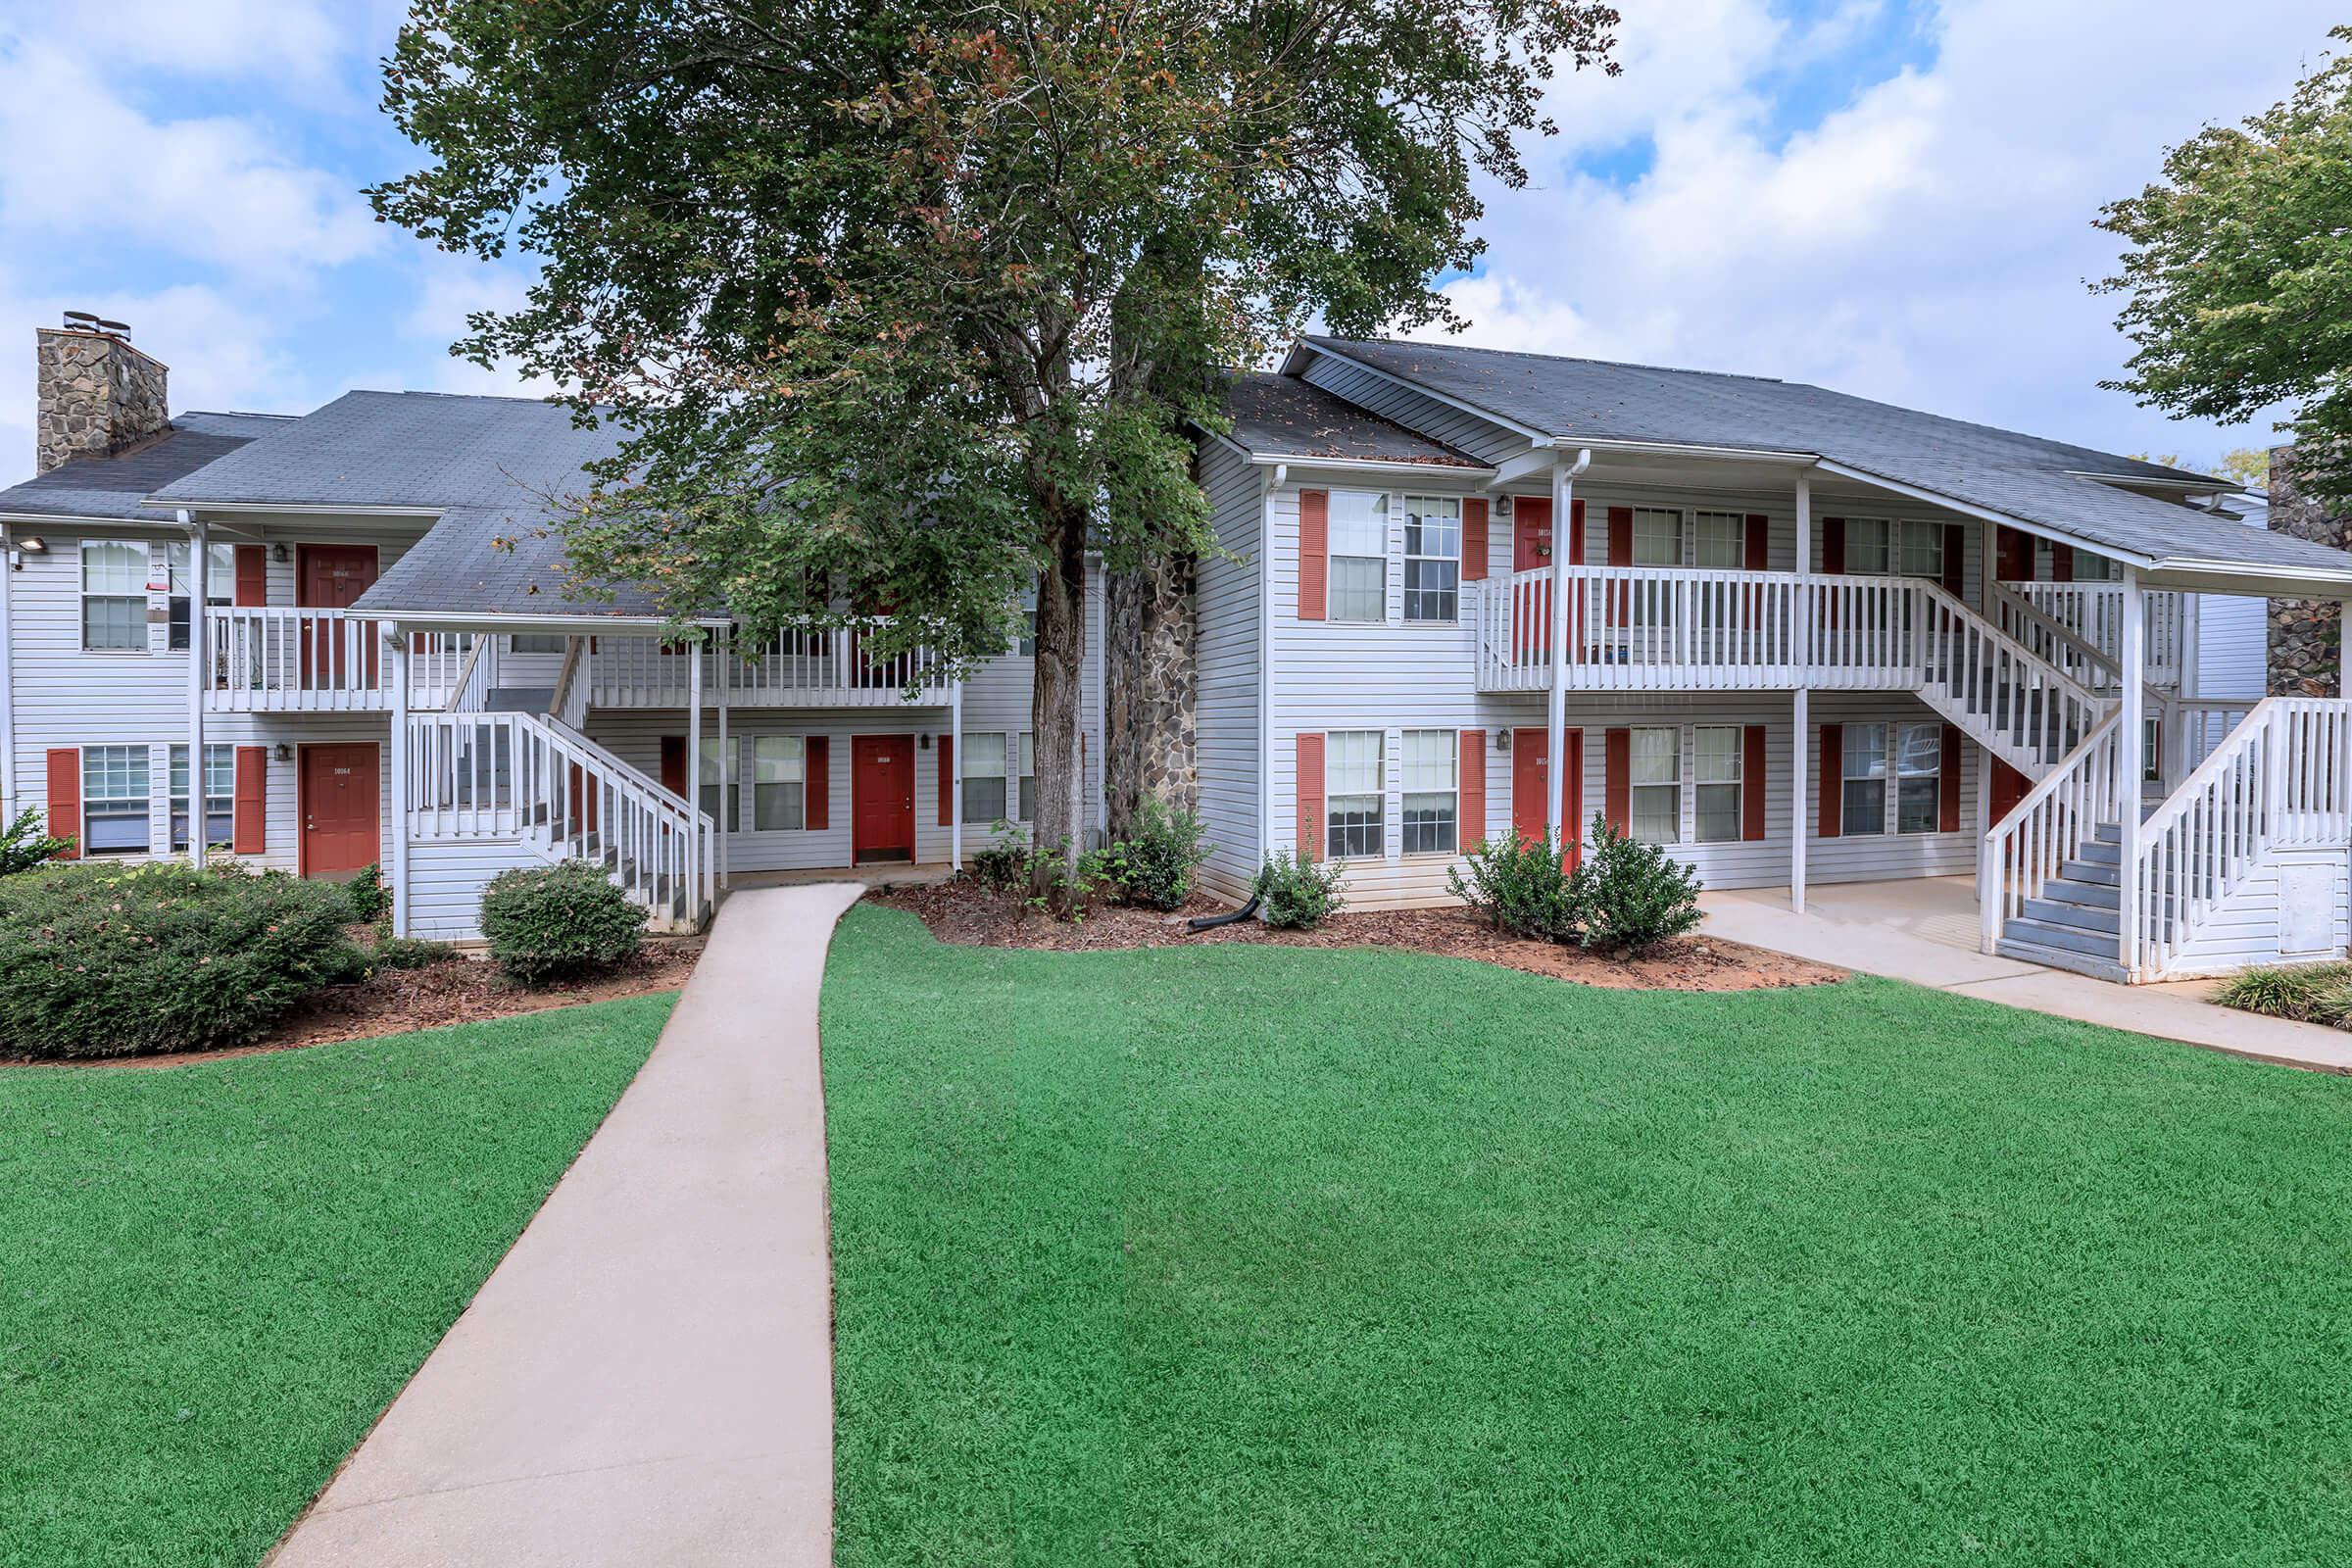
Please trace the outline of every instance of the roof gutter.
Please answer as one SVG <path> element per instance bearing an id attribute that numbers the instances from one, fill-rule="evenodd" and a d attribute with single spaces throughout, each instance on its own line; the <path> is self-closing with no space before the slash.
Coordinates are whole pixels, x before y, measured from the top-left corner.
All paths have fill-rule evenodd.
<path id="1" fill-rule="evenodd" d="M 2143 570 L 2156 564 L 2152 558 L 2076 534 L 2057 526 L 1990 509 L 1924 487 L 1894 480 L 1823 458 L 1816 464 L 1821 471 L 1966 515 L 2070 545 L 2083 545 L 2108 558 Z"/>
<path id="2" fill-rule="evenodd" d="M 375 518 L 412 518 L 429 521 L 441 518 L 447 508 L 374 504 L 328 504 L 286 502 L 239 502 L 149 497 L 141 502 L 142 507 L 193 509 L 211 513 L 276 514 L 295 515 L 350 516 Z"/>

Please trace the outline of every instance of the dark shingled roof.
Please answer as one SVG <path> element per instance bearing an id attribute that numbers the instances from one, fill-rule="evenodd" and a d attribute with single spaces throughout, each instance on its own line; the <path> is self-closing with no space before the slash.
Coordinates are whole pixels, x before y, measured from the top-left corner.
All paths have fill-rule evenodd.
<path id="1" fill-rule="evenodd" d="M 280 416 L 191 412 L 178 415 L 165 432 L 112 457 L 91 456 L 74 459 L 46 473 L 0 492 L 0 514 L 167 521 L 170 515 L 140 506 L 151 494 L 273 431 L 288 428 L 294 421 Z"/>
<path id="2" fill-rule="evenodd" d="M 1333 459 L 1484 468 L 1479 461 L 1363 410 L 1310 383 L 1286 375 L 1253 373 L 1236 377 L 1228 390 L 1228 409 L 1233 420 L 1232 439 L 1255 456 L 1275 458 Z"/>
<path id="3" fill-rule="evenodd" d="M 1304 346 L 1359 364 L 1504 421 L 1562 440 L 1664 444 L 1811 455 L 1880 479 L 2061 531 L 2095 548 L 2180 568 L 2209 563 L 2352 573 L 2352 556 L 2286 535 L 2253 530 L 2227 519 L 2082 476 L 2089 473 L 2177 484 L 2188 474 L 2112 454 L 1891 406 L 1800 383 L 1442 344 L 1309 336 Z"/>

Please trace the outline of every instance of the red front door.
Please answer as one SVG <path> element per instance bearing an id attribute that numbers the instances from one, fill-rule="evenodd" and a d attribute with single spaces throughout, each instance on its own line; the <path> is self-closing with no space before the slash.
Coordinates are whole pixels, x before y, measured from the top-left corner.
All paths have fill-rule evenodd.
<path id="1" fill-rule="evenodd" d="M 1988 806 L 1989 822 L 1996 824 L 2020 804 L 2031 789 L 2031 782 L 2017 769 L 1996 758 L 1991 760 L 1991 775 Z"/>
<path id="2" fill-rule="evenodd" d="M 914 860 L 915 738 L 910 735 L 857 735 L 852 737 L 853 863 L 874 860 L 910 861 Z"/>
<path id="3" fill-rule="evenodd" d="M 374 546 L 302 544 L 298 548 L 297 605 L 305 608 L 346 610 L 377 579 L 378 554 Z M 321 620 L 312 625 L 301 644 L 301 676 L 304 689 L 347 689 L 352 683 L 353 640 L 339 621 Z M 358 646 L 364 648 L 368 685 L 375 684 L 376 655 L 371 626 L 361 629 Z"/>
<path id="4" fill-rule="evenodd" d="M 1512 733 L 1512 820 L 1515 834 L 1538 843 L 1545 837 L 1547 824 L 1547 732 L 1542 728 L 1519 728 Z M 1583 730 L 1571 725 L 1564 734 L 1568 767 L 1563 783 L 1563 839 L 1568 845 L 1568 861 L 1572 866 L 1581 857 L 1581 789 L 1583 766 Z"/>
<path id="5" fill-rule="evenodd" d="M 355 872 L 379 859 L 381 840 L 378 747 L 373 743 L 302 746 L 299 783 L 302 823 L 299 863 L 302 875 L 340 876 Z"/>
<path id="6" fill-rule="evenodd" d="M 1547 581 L 1514 589 L 1513 652 L 1515 663 L 1544 662 L 1548 658 L 1551 586 Z M 1514 547 L 1514 574 L 1549 567 L 1553 537 L 1551 500 L 1522 497 L 1513 502 Z"/>
<path id="7" fill-rule="evenodd" d="M 2032 535 L 2006 525 L 1999 525 L 1996 537 L 1996 576 L 2003 582 L 2031 582 L 2034 576 L 2034 543 Z"/>

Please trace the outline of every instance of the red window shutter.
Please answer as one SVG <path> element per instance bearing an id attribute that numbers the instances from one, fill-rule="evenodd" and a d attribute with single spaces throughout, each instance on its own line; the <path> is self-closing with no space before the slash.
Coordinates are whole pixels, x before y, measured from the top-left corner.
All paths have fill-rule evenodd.
<path id="1" fill-rule="evenodd" d="M 2070 543 L 2053 542 L 2051 546 L 2051 581 L 2070 582 L 2075 580 L 2074 562 L 2074 550 Z"/>
<path id="2" fill-rule="evenodd" d="M 239 607 L 259 607 L 267 604 L 267 548 L 260 545 L 239 545 L 235 547 L 233 603 Z"/>
<path id="3" fill-rule="evenodd" d="M 1328 492 L 1320 490 L 1301 490 L 1298 497 L 1299 536 L 1298 617 L 1302 620 L 1326 619 L 1328 557 Z"/>
<path id="4" fill-rule="evenodd" d="M 1949 523 L 1944 526 L 1941 587 L 1954 598 L 1965 598 L 1967 532 L 1965 524 Z"/>
<path id="5" fill-rule="evenodd" d="M 1824 517 L 1822 521 L 1821 550 L 1821 571 L 1825 574 L 1843 574 L 1845 567 L 1845 519 L 1841 517 Z"/>
<path id="6" fill-rule="evenodd" d="M 1768 570 L 1770 522 L 1769 515 L 1761 514 L 1749 514 L 1745 515 L 1743 531 L 1744 568 L 1750 571 Z"/>
<path id="7" fill-rule="evenodd" d="M 684 798 L 689 792 L 686 743 L 686 737 L 678 735 L 665 735 L 661 738 L 661 778 L 663 789 Z"/>
<path id="8" fill-rule="evenodd" d="M 1320 733 L 1301 733 L 1297 736 L 1297 823 L 1296 830 L 1297 858 L 1301 860 L 1322 859 L 1322 827 L 1325 817 L 1325 736 Z"/>
<path id="9" fill-rule="evenodd" d="M 1742 784 L 1742 840 L 1750 842 L 1762 841 L 1766 836 L 1766 809 L 1767 731 L 1764 725 L 1746 725 L 1743 732 Z"/>
<path id="10" fill-rule="evenodd" d="M 233 763 L 232 824 L 232 852 L 240 856 L 265 854 L 267 837 L 267 790 L 268 747 L 240 746 L 235 749 Z"/>
<path id="11" fill-rule="evenodd" d="M 46 754 L 47 830 L 51 836 L 75 840 L 74 846 L 60 853 L 58 859 L 78 858 L 80 829 L 80 756 L 77 748 L 49 749 Z"/>
<path id="12" fill-rule="evenodd" d="M 1572 565 L 1583 565 L 1587 559 L 1586 534 L 1586 503 L 1581 499 L 1572 499 L 1568 562 Z"/>
<path id="13" fill-rule="evenodd" d="M 948 826 L 953 825 L 955 783 L 953 747 L 953 736 L 941 735 L 938 740 L 937 760 L 937 825 Z"/>
<path id="14" fill-rule="evenodd" d="M 1485 839 L 1488 835 L 1486 785 L 1486 730 L 1466 729 L 1457 733 L 1457 774 L 1459 794 L 1457 844 L 1464 849 Z"/>
<path id="15" fill-rule="evenodd" d="M 1842 725 L 1824 723 L 1819 728 L 1818 837 L 1826 838 L 1839 837 L 1841 830 L 1842 765 Z"/>
<path id="16" fill-rule="evenodd" d="M 1611 824 L 1620 832 L 1630 832 L 1630 728 L 1611 727 L 1604 731 L 1604 812 Z"/>
<path id="17" fill-rule="evenodd" d="M 804 784 L 804 810 L 805 827 L 809 830 L 822 830 L 829 827 L 829 738 L 821 735 L 808 737 L 805 744 Z"/>
<path id="18" fill-rule="evenodd" d="M 1607 509 L 1607 564 L 1614 566 L 1630 566 L 1633 563 L 1633 508 L 1614 506 Z"/>
<path id="19" fill-rule="evenodd" d="M 1956 726 L 1945 724 L 1941 732 L 1938 830 L 1944 834 L 1961 831 L 1962 734 Z"/>
<path id="20" fill-rule="evenodd" d="M 1489 502 L 1484 498 L 1466 498 L 1462 504 L 1461 560 L 1461 578 L 1466 581 L 1485 579 L 1489 573 Z"/>

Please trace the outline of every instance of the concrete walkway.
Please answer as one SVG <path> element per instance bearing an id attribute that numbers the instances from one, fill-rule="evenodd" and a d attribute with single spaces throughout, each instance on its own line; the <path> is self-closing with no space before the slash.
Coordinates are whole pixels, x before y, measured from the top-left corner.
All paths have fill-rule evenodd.
<path id="1" fill-rule="evenodd" d="M 1973 878 L 1937 878 L 1811 888 L 1803 916 L 1789 910 L 1786 889 L 1702 893 L 1706 932 L 1733 941 L 2046 1013 L 2299 1066 L 2352 1073 L 2352 1033 L 2225 1009 L 2205 1000 L 2213 981 L 2127 987 L 1981 953 Z"/>
<path id="2" fill-rule="evenodd" d="M 655 1565 L 826 1564 L 831 1556 L 832 1420 L 826 1164 L 816 1028 L 818 989 L 831 929 L 860 889 L 824 885 L 738 892 L 725 903 L 707 950 L 649 1062 L 478 1296 L 270 1562 L 271 1568 Z"/>

